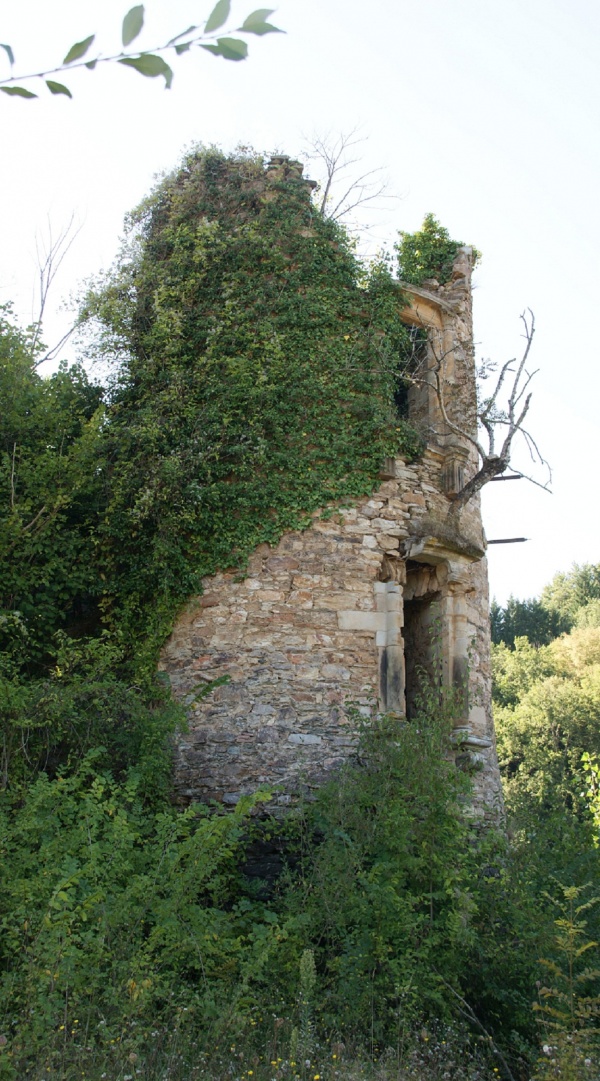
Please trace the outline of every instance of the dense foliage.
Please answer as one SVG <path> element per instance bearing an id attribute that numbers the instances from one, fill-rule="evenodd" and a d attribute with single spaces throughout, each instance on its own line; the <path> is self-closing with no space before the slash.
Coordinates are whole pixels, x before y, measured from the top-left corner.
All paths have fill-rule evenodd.
<path id="1" fill-rule="evenodd" d="M 452 708 L 430 699 L 410 726 L 389 717 L 361 732 L 361 758 L 285 824 L 265 820 L 253 827 L 249 813 L 262 795 L 240 804 L 233 815 L 217 816 L 198 806 L 181 813 L 146 797 L 138 766 L 130 766 L 117 783 L 100 750 L 87 753 L 73 770 L 52 779 L 41 773 L 19 804 L 1 818 L 0 908 L 1 938 L 0 1014 L 7 1038 L 2 1077 L 11 1079 L 121 1076 L 133 1061 L 144 1077 L 190 1078 L 230 1074 L 232 1069 L 270 1077 L 272 1055 L 287 1063 L 280 1076 L 313 1078 L 314 1070 L 332 1072 L 331 1039 L 339 1050 L 369 1048 L 372 1056 L 389 1047 L 403 1060 L 423 1024 L 453 1025 L 455 994 L 465 992 L 498 1037 L 508 1038 L 517 1002 L 527 1022 L 531 959 L 502 969 L 502 986 L 489 982 L 509 936 L 521 933 L 521 906 L 510 917 L 506 854 L 501 843 L 476 837 L 463 811 L 470 787 L 448 756 Z M 291 862 L 286 876 L 260 884 L 246 874 L 249 849 L 260 850 L 275 838 Z M 456 1062 L 456 1078 L 494 1076 L 486 1053 L 462 1047 L 473 1073 Z"/>
<path id="2" fill-rule="evenodd" d="M 533 598 L 522 601 L 511 596 L 504 607 L 492 602 L 490 611 L 492 640 L 494 644 L 503 643 L 511 648 L 515 646 L 515 640 L 524 637 L 535 646 L 547 645 L 560 634 L 569 630 L 572 624 L 566 614 L 546 608 L 539 598 Z"/>
<path id="3" fill-rule="evenodd" d="M 52 633 L 82 619 L 98 592 L 98 576 L 91 564 L 91 530 L 97 521 L 103 494 L 94 456 L 101 413 L 99 387 L 91 385 L 82 366 L 62 367 L 47 380 L 40 377 L 35 366 L 38 353 L 32 350 L 32 335 L 16 327 L 7 307 L 0 311 L 0 543 L 0 648 L 5 659 L 12 655 L 16 663 L 27 657 L 30 663 L 44 659 Z"/>
<path id="4" fill-rule="evenodd" d="M 588 1076 L 596 1077 L 599 1066 L 597 1039 L 600 1010 L 597 941 L 600 936 L 600 922 L 594 890 L 600 874 L 600 851 L 598 847 L 598 791 L 600 739 L 600 629 L 592 617 L 598 567 L 574 567 L 570 573 L 557 575 L 541 594 L 540 602 L 526 602 L 574 629 L 540 646 L 535 638 L 515 637 L 513 649 L 503 641 L 494 647 L 494 710 L 513 856 L 520 871 L 526 895 L 540 899 L 540 920 L 549 921 L 554 915 L 555 932 L 544 951 L 536 1008 L 545 1050 L 535 1075 L 540 1081 L 558 1077 L 572 1081 Z"/>
<path id="5" fill-rule="evenodd" d="M 362 1054 L 411 1081 L 487 1081 L 493 1077 L 596 1078 L 596 977 L 573 955 L 573 944 L 600 930 L 585 884 L 598 876 L 600 665 L 598 567 L 578 568 L 556 579 L 537 602 L 514 602 L 495 616 L 505 640 L 497 647 L 495 694 L 511 839 L 477 829 L 469 817 L 469 780 L 450 763 L 453 703 L 428 692 L 410 726 L 392 717 L 358 729 L 358 755 L 318 797 L 281 823 L 259 815 L 260 793 L 225 817 L 198 806 L 182 812 L 169 804 L 168 737 L 183 716 L 155 672 L 155 654 L 181 601 L 218 567 L 242 567 L 252 547 L 308 522 L 312 509 L 371 491 L 385 453 L 416 454 L 419 443 L 397 409 L 412 341 L 400 322 L 401 292 L 385 259 L 365 270 L 343 230 L 317 213 L 297 171 L 268 175 L 259 157 L 193 152 L 132 216 L 122 256 L 111 274 L 87 294 L 84 309 L 93 349 L 110 373 L 103 391 L 77 365 L 41 379 L 30 332 L 19 330 L 5 308 L 0 319 L 0 710 L 0 1078 L 6 1081 L 228 1078 L 335 1081 Z M 457 246 L 432 218 L 419 234 L 401 239 L 400 274 L 407 280 L 444 279 Z M 531 1006 L 543 970 L 537 1013 L 550 1049 L 536 1066 L 537 1021 Z M 275 851 L 277 870 L 256 878 L 260 854 Z"/>
<path id="6" fill-rule="evenodd" d="M 352 243 L 336 223 L 322 217 L 311 202 L 310 189 L 296 173 L 270 179 L 262 159 L 249 156 L 227 158 L 215 150 L 192 153 L 177 172 L 166 178 L 131 217 L 127 251 L 107 281 L 87 298 L 86 315 L 99 325 L 97 347 L 103 356 L 118 355 L 120 363 L 112 394 L 104 453 L 111 479 L 107 515 L 99 531 L 101 562 L 120 627 L 151 642 L 163 637 L 176 605 L 200 588 L 200 578 L 224 566 L 242 566 L 247 555 L 260 541 L 275 543 L 283 531 L 304 526 L 311 511 L 329 502 L 371 491 L 384 455 L 398 450 L 414 455 L 419 443 L 395 410 L 394 400 L 410 338 L 400 319 L 399 290 L 385 261 L 365 270 L 355 256 Z"/>
<path id="7" fill-rule="evenodd" d="M 583 755 L 600 753 L 600 628 L 581 628 L 556 639 L 546 647 L 537 648 L 525 638 L 517 638 L 513 652 L 503 644 L 494 648 L 496 716 L 500 759 L 504 770 L 507 803 L 523 836 L 546 829 L 548 846 L 555 850 L 562 867 L 576 877 L 578 859 L 586 865 L 593 855 L 592 825 L 584 776 Z M 539 852 L 542 862 L 548 854 Z M 553 874 L 560 868 L 555 864 Z"/>
<path id="8" fill-rule="evenodd" d="M 422 285 L 427 279 L 433 279 L 439 284 L 446 284 L 450 279 L 454 260 L 463 243 L 452 239 L 447 229 L 430 213 L 425 216 L 421 229 L 414 233 L 400 232 L 400 240 L 396 247 L 399 269 L 399 276 L 402 281 L 415 285 Z M 474 262 L 479 258 L 479 252 L 473 248 Z"/>

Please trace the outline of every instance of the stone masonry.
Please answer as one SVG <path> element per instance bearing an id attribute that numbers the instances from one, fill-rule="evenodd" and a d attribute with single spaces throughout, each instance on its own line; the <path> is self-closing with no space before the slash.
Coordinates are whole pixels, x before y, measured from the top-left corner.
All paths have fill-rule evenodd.
<path id="1" fill-rule="evenodd" d="M 452 279 L 445 287 L 431 280 L 425 288 L 405 287 L 411 302 L 402 315 L 407 323 L 427 329 L 425 375 L 409 392 L 409 417 L 425 432 L 428 446 L 422 458 L 410 464 L 396 458 L 383 463 L 380 484 L 369 498 L 316 512 L 308 529 L 284 535 L 276 547 L 261 545 L 251 556 L 244 580 L 225 572 L 204 580 L 204 594 L 189 601 L 162 652 L 161 668 L 169 674 L 176 695 L 189 704 L 189 730 L 178 737 L 175 752 L 176 795 L 180 802 L 214 800 L 230 805 L 263 785 L 275 788 L 274 805 L 285 805 L 322 783 L 354 752 L 355 728 L 347 707 L 351 703 L 366 717 L 381 709 L 412 717 L 422 671 L 432 673 L 439 662 L 443 683 L 466 688 L 453 736 L 457 765 L 471 771 L 475 782 L 474 813 L 494 819 L 501 813 L 502 799 L 491 712 L 490 643 L 485 543 L 477 497 L 456 516 L 450 498 L 477 469 L 476 455 L 468 441 L 444 422 L 432 375 L 438 366 L 445 387 L 446 415 L 461 430 L 473 432 L 476 421 L 471 319 L 470 249 L 460 249 Z M 197 699 L 198 684 L 228 677 L 205 697 Z"/>

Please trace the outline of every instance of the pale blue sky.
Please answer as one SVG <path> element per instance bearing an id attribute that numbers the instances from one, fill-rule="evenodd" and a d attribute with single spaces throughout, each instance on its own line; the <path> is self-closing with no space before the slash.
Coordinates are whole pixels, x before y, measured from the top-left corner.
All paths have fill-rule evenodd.
<path id="1" fill-rule="evenodd" d="M 539 369 L 530 426 L 554 469 L 553 497 L 523 482 L 489 485 L 483 500 L 488 537 L 528 536 L 528 544 L 497 546 L 490 551 L 490 579 L 497 597 L 535 595 L 552 574 L 576 561 L 600 561 L 596 458 L 598 450 L 599 348 L 595 320 L 598 292 L 600 124 L 600 6 L 592 0 L 396 0 L 281 0 L 274 21 L 288 33 L 250 41 L 250 60 L 240 64 L 226 63 L 201 52 L 180 58 L 171 92 L 125 68 L 72 73 L 67 80 L 76 97 L 24 102 L 0 96 L 3 156 L 0 208 L 0 300 L 12 299 L 25 319 L 31 310 L 34 237 L 49 215 L 57 228 L 75 211 L 84 226 L 56 284 L 55 306 L 85 278 L 110 263 L 117 249 L 123 216 L 149 190 L 154 173 L 174 167 L 184 146 L 196 141 L 300 154 L 304 133 L 346 130 L 359 124 L 368 139 L 364 151 L 367 166 L 385 165 L 398 198 L 378 223 L 376 235 L 393 239 L 397 229 L 417 229 L 425 213 L 432 210 L 455 236 L 481 248 L 484 258 L 476 275 L 475 312 L 478 353 L 503 361 L 520 349 L 519 313 L 528 305 L 535 311 L 538 326 L 533 361 Z M 72 43 L 96 31 L 102 51 L 118 50 L 126 2 L 75 0 L 24 0 L 3 12 L 0 38 L 14 47 L 20 72 L 60 59 Z M 207 16 L 211 5 L 200 0 L 148 0 L 143 46 L 151 46 Z M 58 335 L 66 315 L 51 313 L 47 337 Z M 254 5 L 234 0 L 234 13 L 239 24 Z M 515 464 L 528 468 L 524 455 Z"/>

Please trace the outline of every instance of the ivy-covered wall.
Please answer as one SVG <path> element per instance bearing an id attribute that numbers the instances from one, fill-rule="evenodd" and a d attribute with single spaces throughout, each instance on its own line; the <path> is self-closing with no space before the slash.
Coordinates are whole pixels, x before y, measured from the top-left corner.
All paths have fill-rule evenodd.
<path id="1" fill-rule="evenodd" d="M 462 765 L 477 769 L 476 800 L 481 814 L 497 814 L 501 796 L 490 709 L 488 608 L 485 568 L 479 565 L 484 546 L 478 500 L 453 517 L 449 492 L 457 472 L 476 468 L 471 451 L 444 424 L 431 384 L 426 380 L 415 414 L 427 443 L 412 463 L 401 445 L 409 424 L 399 418 L 394 396 L 418 327 L 420 384 L 429 360 L 441 355 L 452 387 L 451 416 L 465 428 L 472 424 L 474 385 L 470 282 L 472 252 L 452 242 L 454 256 L 445 281 L 402 293 L 386 265 L 352 280 L 316 276 L 317 267 L 342 254 L 336 229 L 297 297 L 288 298 L 301 320 L 306 296 L 315 336 L 306 359 L 300 341 L 291 362 L 293 386 L 282 366 L 275 367 L 278 410 L 285 410 L 286 395 L 306 394 L 313 422 L 292 411 L 295 458 L 288 459 L 285 424 L 272 427 L 286 471 L 260 477 L 268 519 L 276 528 L 248 533 L 254 543 L 244 564 L 223 561 L 206 575 L 179 616 L 160 659 L 175 692 L 188 708 L 189 728 L 176 743 L 175 792 L 179 800 L 216 799 L 231 805 L 263 784 L 275 788 L 276 800 L 284 804 L 317 786 L 353 752 L 356 737 L 346 711 L 351 702 L 366 716 L 381 708 L 401 713 L 419 697 L 421 660 L 405 656 L 409 644 L 425 634 L 431 656 L 431 678 L 436 681 L 434 654 L 438 646 L 444 684 L 469 682 L 471 695 L 457 704 L 455 745 Z M 277 159 L 260 194 L 270 208 L 276 205 L 280 184 L 302 183 L 300 166 Z M 228 492 L 236 499 L 234 474 L 220 491 L 219 518 L 231 549 Z M 318 219 L 315 228 L 291 235 L 289 242 L 312 241 L 332 224 Z M 288 273 L 297 288 L 303 279 L 291 256 Z M 232 310 L 244 318 L 237 287 L 231 293 Z M 348 317 L 358 312 L 364 323 L 349 333 Z M 253 386 L 248 382 L 239 399 L 253 402 Z M 198 686 L 219 683 L 206 697 L 197 695 Z M 305 496 L 291 515 L 290 494 Z M 332 291 L 345 299 L 342 310 L 332 305 Z M 421 628 L 422 609 L 431 613 Z M 278 458 L 264 458 L 265 469 Z M 332 388 L 333 412 L 327 416 Z M 469 648 L 475 660 L 469 672 Z"/>
<path id="2" fill-rule="evenodd" d="M 200 589 L 201 578 L 220 569 L 240 567 L 259 543 L 276 543 L 284 531 L 304 526 L 315 508 L 373 490 L 383 457 L 402 451 L 409 458 L 419 450 L 419 440 L 395 407 L 403 356 L 412 343 L 400 316 L 400 289 L 385 260 L 365 270 L 344 230 L 319 214 L 297 163 L 202 150 L 192 153 L 130 217 L 128 243 L 114 272 L 87 298 L 85 315 L 96 320 L 98 353 L 118 357 L 118 374 L 113 387 L 105 460 L 111 499 L 98 541 L 108 588 L 106 606 L 125 638 L 144 639 L 150 659 L 181 602 Z"/>

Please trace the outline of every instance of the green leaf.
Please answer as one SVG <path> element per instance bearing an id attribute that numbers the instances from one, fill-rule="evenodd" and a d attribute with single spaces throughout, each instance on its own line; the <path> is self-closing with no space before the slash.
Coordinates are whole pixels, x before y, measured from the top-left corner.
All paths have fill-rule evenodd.
<path id="1" fill-rule="evenodd" d="M 257 9 L 249 14 L 243 25 L 246 28 L 249 24 L 257 22 L 264 22 L 268 19 L 270 15 L 274 14 L 275 9 Z"/>
<path id="2" fill-rule="evenodd" d="M 204 32 L 209 33 L 221 27 L 229 19 L 231 4 L 231 0 L 218 0 L 205 25 Z"/>
<path id="3" fill-rule="evenodd" d="M 14 63 L 14 54 L 12 48 L 7 44 L 0 44 L 0 48 L 4 49 L 8 57 L 11 67 Z"/>
<path id="4" fill-rule="evenodd" d="M 9 95 L 22 97 L 25 98 L 36 98 L 39 96 L 24 88 L 13 86 L 0 86 L 0 90 Z"/>
<path id="5" fill-rule="evenodd" d="M 248 53 L 248 48 L 246 43 L 240 39 L 228 38 L 218 38 L 216 44 L 212 45 L 208 44 L 201 46 L 205 49 L 225 59 L 237 61 L 245 59 Z"/>
<path id="6" fill-rule="evenodd" d="M 144 53 L 137 57 L 128 57 L 117 61 L 124 65 L 132 67 L 141 74 L 147 77 L 156 77 L 162 75 L 165 79 L 166 89 L 170 88 L 173 78 L 173 74 L 172 70 L 161 57 L 153 54 Z"/>
<path id="7" fill-rule="evenodd" d="M 122 26 L 122 42 L 124 46 L 128 45 L 138 36 L 142 29 L 144 22 L 144 5 L 137 5 L 130 9 L 124 18 Z"/>
<path id="8" fill-rule="evenodd" d="M 91 70 L 94 70 L 96 66 L 97 62 L 97 60 L 92 60 L 94 61 L 87 62 L 85 63 L 85 67 Z"/>
<path id="9" fill-rule="evenodd" d="M 67 65 L 83 57 L 87 52 L 95 39 L 95 35 L 90 35 L 89 37 L 73 45 L 68 52 L 63 60 L 63 64 Z"/>
<path id="10" fill-rule="evenodd" d="M 262 35 L 274 32 L 284 32 L 265 20 L 273 13 L 274 9 L 257 9 L 248 16 L 241 27 L 239 28 L 242 32 L 251 33 L 258 35 Z"/>
<path id="11" fill-rule="evenodd" d="M 51 80 L 46 80 L 46 85 L 52 94 L 57 95 L 61 94 L 72 98 L 72 95 L 70 91 L 64 84 Z"/>
<path id="12" fill-rule="evenodd" d="M 175 45 L 175 52 L 180 55 L 189 50 L 191 46 L 190 42 L 186 43 Z"/>

